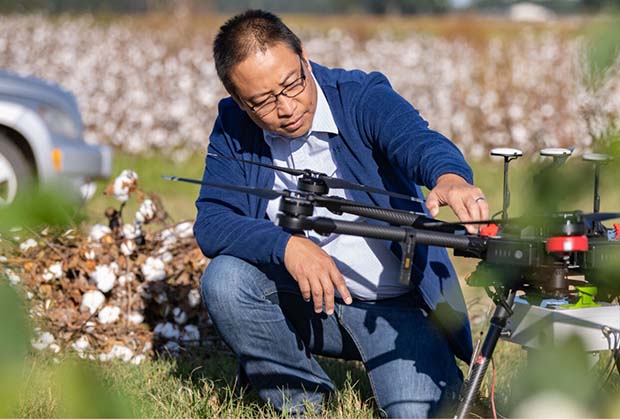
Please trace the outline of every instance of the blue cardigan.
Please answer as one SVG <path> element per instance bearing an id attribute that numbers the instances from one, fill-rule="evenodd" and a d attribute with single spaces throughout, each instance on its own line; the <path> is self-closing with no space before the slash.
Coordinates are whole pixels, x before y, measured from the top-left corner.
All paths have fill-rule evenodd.
<path id="1" fill-rule="evenodd" d="M 432 189 L 441 174 L 454 173 L 473 183 L 472 172 L 457 147 L 442 135 L 428 128 L 428 124 L 410 104 L 392 89 L 387 79 L 380 73 L 331 69 L 312 63 L 313 74 L 325 94 L 340 133 L 329 138 L 330 149 L 343 178 L 357 183 L 416 196 L 423 197 L 419 184 Z M 290 234 L 266 218 L 267 200 L 246 194 L 202 186 L 196 204 L 198 212 L 194 227 L 195 237 L 203 253 L 211 258 L 221 254 L 232 255 L 254 264 L 284 264 L 284 253 Z M 466 309 L 458 280 L 445 249 L 418 245 L 415 250 L 412 283 L 417 286 L 439 324 L 445 330 L 457 357 L 469 362 L 472 350 L 471 335 Z M 209 153 L 257 162 L 272 164 L 270 149 L 264 140 L 262 131 L 230 97 L 219 102 L 219 114 L 210 137 Z M 203 180 L 271 189 L 274 184 L 274 170 L 245 163 L 207 156 Z M 352 198 L 359 202 L 386 207 L 427 212 L 423 205 L 359 191 L 350 191 Z M 394 242 L 391 249 L 400 257 L 400 246 Z"/>

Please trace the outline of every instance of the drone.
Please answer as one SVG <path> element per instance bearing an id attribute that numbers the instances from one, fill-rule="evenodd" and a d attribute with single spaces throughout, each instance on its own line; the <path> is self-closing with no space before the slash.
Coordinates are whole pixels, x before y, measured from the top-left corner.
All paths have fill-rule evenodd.
<path id="1" fill-rule="evenodd" d="M 620 213 L 600 212 L 600 169 L 612 159 L 604 154 L 588 153 L 582 159 L 594 166 L 594 196 L 593 211 L 588 213 L 578 210 L 509 218 L 510 197 L 508 175 L 510 162 L 523 156 L 523 151 L 511 148 L 495 148 L 490 154 L 504 159 L 503 198 L 502 209 L 488 220 L 468 221 L 466 225 L 477 224 L 481 226 L 477 234 L 469 234 L 464 224 L 433 219 L 424 213 L 372 206 L 329 194 L 330 188 L 364 191 L 409 201 L 425 202 L 419 198 L 358 184 L 307 169 L 297 169 L 209 154 L 215 158 L 228 159 L 270 168 L 298 177 L 296 190 L 277 190 L 225 184 L 173 176 L 161 176 L 169 180 L 186 182 L 250 194 L 270 200 L 281 198 L 276 224 L 294 233 L 314 231 L 322 235 L 342 234 L 400 242 L 403 250 L 400 277 L 402 283 L 409 284 L 415 244 L 453 248 L 455 256 L 479 259 L 479 264 L 467 280 L 468 285 L 484 288 L 496 307 L 483 343 L 476 347 L 467 378 L 463 384 L 455 418 L 467 417 L 477 396 L 494 351 L 500 337 L 534 350 L 542 344 L 533 329 L 546 319 L 552 331 L 561 334 L 567 326 L 578 329 L 590 344 L 587 349 L 594 351 L 611 349 L 620 373 L 620 316 L 618 306 L 611 304 L 620 294 L 620 223 L 607 228 L 602 222 L 620 218 Z M 553 160 L 544 170 L 553 170 L 563 165 L 574 150 L 565 148 L 548 148 L 540 151 L 541 156 Z M 360 220 L 348 221 L 312 215 L 316 207 L 322 207 L 337 215 L 345 213 L 385 223 L 381 224 Z M 605 339 L 614 334 L 614 345 L 604 346 Z M 552 301 L 544 307 L 540 303 Z"/>

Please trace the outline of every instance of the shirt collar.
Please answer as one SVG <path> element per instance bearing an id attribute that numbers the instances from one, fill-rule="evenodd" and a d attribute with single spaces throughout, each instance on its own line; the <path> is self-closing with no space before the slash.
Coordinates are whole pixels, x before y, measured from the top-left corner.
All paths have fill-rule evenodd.
<path id="1" fill-rule="evenodd" d="M 336 124 L 328 102 L 320 86 L 316 81 L 315 77 L 313 75 L 312 80 L 316 87 L 317 95 L 317 104 L 310 131 L 304 136 L 308 136 L 313 132 L 324 132 L 330 134 L 338 134 L 338 128 Z M 265 140 L 270 144 L 271 139 L 284 137 L 269 131 L 263 130 Z"/>

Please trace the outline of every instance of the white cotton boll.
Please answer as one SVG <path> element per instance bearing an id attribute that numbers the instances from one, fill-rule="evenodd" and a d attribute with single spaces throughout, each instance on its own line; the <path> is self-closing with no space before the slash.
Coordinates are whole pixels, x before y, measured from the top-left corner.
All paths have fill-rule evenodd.
<path id="1" fill-rule="evenodd" d="M 59 345 L 55 343 L 53 343 L 49 345 L 48 349 L 53 353 L 59 353 L 61 349 Z"/>
<path id="2" fill-rule="evenodd" d="M 133 324 L 139 324 L 143 323 L 144 319 L 144 317 L 141 313 L 137 312 L 131 312 L 128 317 L 128 321 Z"/>
<path id="3" fill-rule="evenodd" d="M 138 176 L 134 171 L 128 170 L 123 170 L 120 175 L 116 178 L 114 182 L 113 193 L 116 199 L 122 202 L 126 202 L 129 198 L 129 194 L 136 188 Z"/>
<path id="4" fill-rule="evenodd" d="M 147 223 L 153 220 L 155 216 L 156 211 L 156 207 L 154 203 L 151 199 L 145 199 L 141 204 L 139 209 L 136 213 L 135 218 L 137 222 L 142 223 Z"/>
<path id="5" fill-rule="evenodd" d="M 90 348 L 90 343 L 88 339 L 84 334 L 71 345 L 74 350 L 78 352 L 83 352 Z"/>
<path id="6" fill-rule="evenodd" d="M 156 326 L 153 333 L 166 339 L 173 340 L 178 340 L 180 335 L 178 327 L 172 323 L 169 322 L 165 323 L 160 323 Z"/>
<path id="7" fill-rule="evenodd" d="M 82 298 L 81 309 L 82 311 L 87 310 L 92 314 L 95 313 L 98 308 L 102 306 L 105 301 L 105 296 L 101 291 L 95 290 L 85 292 Z"/>
<path id="8" fill-rule="evenodd" d="M 141 354 L 139 355 L 137 355 L 130 360 L 131 364 L 138 365 L 140 365 L 145 359 L 145 355 Z"/>
<path id="9" fill-rule="evenodd" d="M 111 229 L 107 226 L 100 224 L 95 224 L 91 229 L 89 236 L 89 241 L 99 242 L 103 237 L 112 233 Z"/>
<path id="10" fill-rule="evenodd" d="M 21 282 L 21 278 L 10 269 L 5 269 L 5 274 L 12 285 L 16 285 Z"/>
<path id="11" fill-rule="evenodd" d="M 527 142 L 528 141 L 528 137 L 529 135 L 527 129 L 522 125 L 514 125 L 511 129 L 511 134 L 514 141 L 518 144 L 523 144 Z"/>
<path id="12" fill-rule="evenodd" d="M 9 260 L 4 256 L 0 255 L 0 263 L 5 263 Z M 0 236 L 1 238 L 1 234 Z"/>
<path id="13" fill-rule="evenodd" d="M 177 324 L 182 324 L 186 323 L 187 319 L 187 315 L 181 308 L 177 307 L 176 306 L 173 310 L 173 315 L 174 319 Z"/>
<path id="14" fill-rule="evenodd" d="M 179 224 L 174 228 L 176 235 L 180 238 L 185 238 L 192 237 L 193 235 L 193 223 L 188 221 Z"/>
<path id="15" fill-rule="evenodd" d="M 132 224 L 124 224 L 122 230 L 123 236 L 127 239 L 134 239 L 139 236 L 141 232 L 140 228 Z"/>
<path id="16" fill-rule="evenodd" d="M 119 285 L 124 285 L 127 283 L 129 283 L 135 280 L 135 275 L 133 272 L 129 272 L 119 276 L 118 279 Z"/>
<path id="17" fill-rule="evenodd" d="M 129 198 L 129 194 L 136 188 L 138 180 L 138 175 L 132 170 L 123 170 L 119 176 L 114 180 L 114 197 L 122 202 L 126 202 Z"/>
<path id="18" fill-rule="evenodd" d="M 129 348 L 125 346 L 121 345 L 114 345 L 111 350 L 107 353 L 100 355 L 99 359 L 104 362 L 109 361 L 115 359 L 120 359 L 124 362 L 128 362 L 132 359 L 133 355 L 133 351 Z"/>
<path id="19" fill-rule="evenodd" d="M 193 308 L 200 304 L 201 298 L 200 293 L 198 289 L 191 289 L 189 292 L 187 297 L 189 306 Z"/>
<path id="20" fill-rule="evenodd" d="M 173 260 L 174 257 L 173 256 L 171 252 L 167 251 L 165 251 L 161 256 L 161 258 L 165 264 Z"/>
<path id="21" fill-rule="evenodd" d="M 39 338 L 34 339 L 31 341 L 31 345 L 36 349 L 40 351 L 45 349 L 49 347 L 55 340 L 54 336 L 51 333 L 47 332 L 43 332 L 37 337 Z"/>
<path id="22" fill-rule="evenodd" d="M 87 182 L 80 186 L 80 195 L 84 201 L 88 201 L 92 199 L 96 191 L 97 187 L 96 183 L 94 182 Z"/>
<path id="23" fill-rule="evenodd" d="M 129 239 L 123 241 L 120 247 L 121 252 L 126 256 L 129 256 L 134 253 L 137 247 L 135 242 L 133 239 Z"/>
<path id="24" fill-rule="evenodd" d="M 120 270 L 119 266 L 116 262 L 112 262 L 108 265 L 112 271 L 115 275 L 119 275 L 118 274 Z"/>
<path id="25" fill-rule="evenodd" d="M 553 116 L 555 112 L 555 110 L 553 106 L 551 104 L 547 103 L 541 107 L 541 111 L 544 117 L 549 118 Z"/>
<path id="26" fill-rule="evenodd" d="M 47 268 L 46 269 L 42 275 L 42 277 L 45 281 L 49 281 L 53 279 L 57 279 L 61 277 L 63 273 L 62 266 L 62 262 L 58 262 L 51 265 Z"/>
<path id="27" fill-rule="evenodd" d="M 89 333 L 93 333 L 94 329 L 96 325 L 96 322 L 92 321 L 88 321 L 85 325 L 85 332 Z"/>
<path id="28" fill-rule="evenodd" d="M 38 244 L 34 239 L 28 239 L 20 244 L 20 250 L 23 252 L 25 252 L 29 250 L 30 249 L 35 248 L 39 245 Z"/>
<path id="29" fill-rule="evenodd" d="M 165 266 L 164 261 L 159 258 L 153 257 L 148 257 L 143 265 L 142 264 L 141 271 L 144 276 L 146 281 L 157 281 L 162 280 L 166 277 Z"/>
<path id="30" fill-rule="evenodd" d="M 170 228 L 162 230 L 159 234 L 159 236 L 163 243 L 162 243 L 165 247 L 170 246 L 176 243 L 177 239 L 176 235 L 173 229 L 171 228 Z"/>
<path id="31" fill-rule="evenodd" d="M 181 341 L 196 341 L 200 340 L 200 333 L 198 327 L 194 325 L 189 324 L 191 325 L 186 325 L 183 330 L 181 337 Z"/>
<path id="32" fill-rule="evenodd" d="M 98 315 L 98 319 L 99 323 L 104 324 L 108 324 L 115 323 L 119 319 L 121 311 L 120 307 L 114 306 L 106 306 L 101 309 Z"/>
<path id="33" fill-rule="evenodd" d="M 521 106 L 514 104 L 509 107 L 508 112 L 509 117 L 514 120 L 517 120 L 523 117 L 523 110 Z"/>
<path id="34" fill-rule="evenodd" d="M 95 272 L 91 275 L 91 279 L 96 283 L 98 289 L 105 293 L 110 291 L 114 286 L 116 281 L 115 267 L 112 264 L 110 265 L 100 265 L 96 267 Z M 116 269 L 118 269 L 117 265 Z"/>

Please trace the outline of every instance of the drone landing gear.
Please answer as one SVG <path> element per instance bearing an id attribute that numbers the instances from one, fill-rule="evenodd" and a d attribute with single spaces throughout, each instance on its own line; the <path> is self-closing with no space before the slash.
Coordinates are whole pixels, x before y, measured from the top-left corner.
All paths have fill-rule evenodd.
<path id="1" fill-rule="evenodd" d="M 494 300 L 496 304 L 496 308 L 490 322 L 490 325 L 480 351 L 475 357 L 470 369 L 468 376 L 465 381 L 460 395 L 456 413 L 454 417 L 460 419 L 468 417 L 472 407 L 478 395 L 485 374 L 492 357 L 494 351 L 509 318 L 512 314 L 512 307 L 515 296 L 515 291 L 511 290 L 506 290 L 501 296 L 496 294 Z"/>

